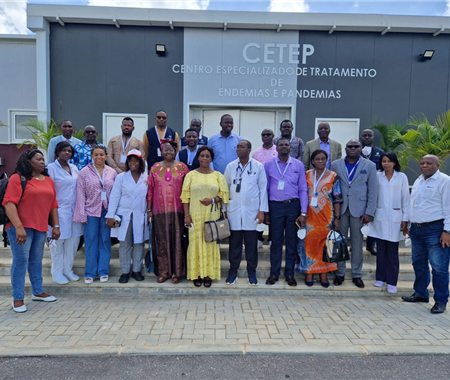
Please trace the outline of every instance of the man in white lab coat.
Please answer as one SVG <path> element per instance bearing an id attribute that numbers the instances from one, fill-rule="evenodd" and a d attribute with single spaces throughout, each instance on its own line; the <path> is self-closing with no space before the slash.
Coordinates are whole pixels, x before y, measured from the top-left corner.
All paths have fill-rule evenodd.
<path id="1" fill-rule="evenodd" d="M 229 241 L 229 253 L 230 269 L 226 284 L 232 285 L 236 282 L 237 274 L 242 258 L 242 239 L 244 239 L 248 278 L 250 285 L 257 285 L 256 269 L 258 262 L 258 253 L 257 249 L 258 233 L 256 226 L 264 221 L 264 213 L 268 211 L 267 186 L 267 179 L 263 165 L 254 159 L 250 159 L 251 143 L 246 140 L 242 140 L 237 144 L 236 151 L 238 158 L 227 165 L 225 171 L 225 175 L 230 193 L 230 201 L 227 207 L 227 214 L 230 224 L 231 235 Z"/>

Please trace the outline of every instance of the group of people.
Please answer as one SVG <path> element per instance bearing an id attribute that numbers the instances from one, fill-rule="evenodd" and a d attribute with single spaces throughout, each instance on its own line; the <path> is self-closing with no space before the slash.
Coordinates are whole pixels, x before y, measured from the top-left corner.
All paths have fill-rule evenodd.
<path id="1" fill-rule="evenodd" d="M 275 285 L 281 274 L 282 250 L 285 243 L 285 281 L 290 286 L 296 286 L 295 270 L 304 273 L 306 286 L 313 286 L 316 273 L 323 288 L 329 286 L 328 273 L 334 272 L 334 286 L 341 286 L 345 279 L 346 262 L 330 263 L 323 260 L 323 253 L 330 230 L 339 231 L 351 248 L 352 282 L 359 288 L 365 287 L 362 277 L 363 255 L 363 227 L 368 226 L 368 250 L 377 255 L 376 287 L 387 287 L 388 292 L 395 293 L 399 272 L 398 248 L 400 240 L 409 234 L 412 242 L 412 257 L 416 278 L 413 296 L 402 298 L 407 302 L 428 302 L 429 261 L 432 267 L 435 304 L 431 313 L 443 313 L 448 301 L 450 238 L 450 178 L 439 171 L 439 162 L 436 156 L 423 156 L 420 166 L 422 174 L 416 181 L 410 196 L 407 177 L 402 173 L 395 153 L 383 151 L 373 145 L 373 130 L 364 130 L 360 138 L 347 142 L 343 159 L 341 144 L 329 138 L 331 125 L 323 121 L 317 128 L 318 138 L 305 143 L 293 134 L 293 122 L 284 119 L 280 125 L 280 137 L 276 138 L 270 128 L 261 132 L 262 145 L 252 152 L 252 144 L 233 133 L 233 117 L 227 114 L 221 116 L 219 133 L 209 138 L 201 135 L 201 120 L 193 119 L 183 138 L 167 125 L 167 113 L 161 110 L 156 113 L 156 125 L 145 132 L 142 142 L 132 136 L 134 121 L 127 116 L 121 123 L 122 135 L 111 138 L 107 148 L 96 141 L 97 133 L 93 126 L 86 126 L 84 143 L 72 139 L 73 125 L 68 119 L 61 124 L 62 135 L 54 138 L 48 148 L 53 150 L 46 169 L 42 152 L 35 150 L 25 152 L 18 161 L 16 172 L 10 179 L 3 203 L 11 221 L 7 230 L 13 253 L 11 273 L 13 289 L 13 309 L 17 312 L 27 311 L 24 302 L 24 277 L 28 265 L 34 300 L 51 302 L 57 299 L 42 291 L 42 255 L 46 237 L 51 251 L 53 281 L 62 284 L 79 280 L 72 268 L 80 237 L 84 234 L 86 258 L 84 281 L 90 285 L 98 275 L 100 282 L 108 281 L 112 236 L 120 240 L 119 257 L 122 274 L 118 282 L 127 283 L 130 277 L 141 282 L 145 242 L 150 232 L 158 284 L 170 280 L 177 285 L 184 276 L 196 286 L 210 287 L 213 280 L 220 280 L 220 251 L 217 242 L 205 242 L 204 223 L 219 219 L 222 213 L 228 218 L 230 227 L 229 250 L 230 269 L 225 284 L 236 284 L 244 242 L 249 285 L 257 285 L 258 247 L 265 225 L 269 226 L 270 254 L 270 272 L 266 285 Z"/>

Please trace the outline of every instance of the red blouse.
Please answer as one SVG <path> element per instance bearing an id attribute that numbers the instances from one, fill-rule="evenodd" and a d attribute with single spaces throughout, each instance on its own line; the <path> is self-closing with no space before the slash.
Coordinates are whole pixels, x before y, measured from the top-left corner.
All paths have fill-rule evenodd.
<path id="1" fill-rule="evenodd" d="M 51 210 L 58 207 L 54 182 L 50 177 L 45 177 L 45 180 L 37 180 L 33 178 L 28 181 L 22 196 L 22 188 L 20 178 L 18 174 L 13 174 L 9 179 L 2 206 L 9 202 L 13 203 L 17 208 L 19 217 L 24 228 L 31 228 L 43 232 L 48 231 L 48 220 Z M 13 224 L 10 221 L 5 227 L 8 228 Z"/>

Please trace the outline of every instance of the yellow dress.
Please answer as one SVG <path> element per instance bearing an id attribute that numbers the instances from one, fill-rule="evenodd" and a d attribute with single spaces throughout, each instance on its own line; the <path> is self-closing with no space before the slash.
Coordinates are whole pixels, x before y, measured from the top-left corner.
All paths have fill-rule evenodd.
<path id="1" fill-rule="evenodd" d="M 189 211 L 194 227 L 194 231 L 189 230 L 189 244 L 187 256 L 187 279 L 192 280 L 208 277 L 212 279 L 220 279 L 220 251 L 217 242 L 206 243 L 204 237 L 204 225 L 205 221 L 217 220 L 220 216 L 220 210 L 211 212 L 211 205 L 205 206 L 199 201 L 205 198 L 212 198 L 218 196 L 223 200 L 223 203 L 229 203 L 229 195 L 228 188 L 225 177 L 219 172 L 215 171 L 209 174 L 203 174 L 194 169 L 186 175 L 183 186 L 181 197 L 182 202 L 190 204 Z"/>

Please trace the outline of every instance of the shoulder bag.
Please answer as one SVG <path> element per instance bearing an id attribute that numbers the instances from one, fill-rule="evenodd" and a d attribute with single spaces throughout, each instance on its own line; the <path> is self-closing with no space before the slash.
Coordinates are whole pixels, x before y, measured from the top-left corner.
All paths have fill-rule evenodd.
<path id="1" fill-rule="evenodd" d="M 229 222 L 227 218 L 224 217 L 221 207 L 221 216 L 218 220 L 205 222 L 204 227 L 204 234 L 205 242 L 209 243 L 214 242 L 220 243 L 220 240 L 227 238 L 231 235 Z M 214 205 L 216 211 L 218 206 L 216 203 L 211 205 L 211 214 L 213 210 Z"/>

